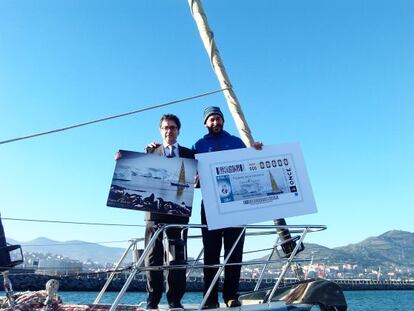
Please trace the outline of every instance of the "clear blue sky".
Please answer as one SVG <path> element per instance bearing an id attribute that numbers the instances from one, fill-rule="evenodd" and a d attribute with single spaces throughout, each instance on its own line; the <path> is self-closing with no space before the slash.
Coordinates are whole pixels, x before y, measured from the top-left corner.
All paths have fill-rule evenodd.
<path id="1" fill-rule="evenodd" d="M 308 240 L 330 247 L 343 246 L 394 229 L 413 231 L 414 121 L 414 2 L 410 0 L 266 1 L 205 0 L 204 5 L 222 57 L 255 139 L 269 145 L 297 141 L 301 144 L 318 208 L 318 214 L 288 218 L 288 224 L 325 224 L 329 229 Z M 52 0 L 36 1 L 0 1 L 0 141 L 134 110 L 219 88 L 186 1 L 58 1 Z M 107 207 L 106 201 L 115 163 L 113 156 L 118 149 L 141 151 L 147 143 L 159 139 L 158 120 L 163 113 L 175 113 L 181 118 L 183 125 L 179 142 L 189 147 L 206 132 L 202 122 L 202 110 L 209 105 L 219 105 L 225 113 L 227 130 L 238 135 L 222 93 L 209 97 L 65 132 L 0 146 L 0 210 L 2 217 L 108 223 L 143 224 L 143 213 Z M 4 220 L 7 237 L 23 241 L 45 236 L 56 240 L 123 241 L 142 235 L 142 228 L 97 227 L 32 223 Z M 199 205 L 195 203 L 192 222 L 199 223 Z"/>

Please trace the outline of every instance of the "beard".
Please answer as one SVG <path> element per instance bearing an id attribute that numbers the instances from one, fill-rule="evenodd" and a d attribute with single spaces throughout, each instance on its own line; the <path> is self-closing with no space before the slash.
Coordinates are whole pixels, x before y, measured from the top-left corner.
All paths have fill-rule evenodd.
<path id="1" fill-rule="evenodd" d="M 208 130 L 209 134 L 216 135 L 220 134 L 222 132 L 223 128 L 223 127 L 221 124 L 220 126 L 208 127 Z"/>

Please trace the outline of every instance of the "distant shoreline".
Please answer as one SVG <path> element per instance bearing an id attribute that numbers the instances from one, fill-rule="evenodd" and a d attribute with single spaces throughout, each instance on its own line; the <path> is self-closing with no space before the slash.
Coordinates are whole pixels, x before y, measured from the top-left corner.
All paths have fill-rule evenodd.
<path id="1" fill-rule="evenodd" d="M 50 279 L 56 279 L 60 282 L 59 291 L 100 291 L 105 283 L 109 274 L 107 273 L 101 273 L 99 274 L 88 274 L 65 276 L 56 276 L 33 274 L 13 274 L 9 275 L 14 291 L 35 291 L 45 289 L 46 282 Z M 335 282 L 345 291 L 374 290 L 414 290 L 414 281 L 379 281 L 363 279 L 350 279 L 346 280 L 342 279 L 330 280 Z M 201 292 L 203 289 L 203 282 L 201 277 L 191 277 L 187 284 L 187 292 Z M 108 291 L 120 291 L 127 278 L 127 274 L 116 276 L 108 288 Z M 131 282 L 128 291 L 146 291 L 146 282 L 142 275 Z M 257 279 L 241 279 L 240 288 L 240 292 L 252 291 L 256 283 Z M 266 288 L 274 286 L 274 279 L 264 279 L 261 287 Z M 0 282 L 3 282 L 3 278 L 1 275 Z M 220 283 L 220 290 L 223 284 Z"/>

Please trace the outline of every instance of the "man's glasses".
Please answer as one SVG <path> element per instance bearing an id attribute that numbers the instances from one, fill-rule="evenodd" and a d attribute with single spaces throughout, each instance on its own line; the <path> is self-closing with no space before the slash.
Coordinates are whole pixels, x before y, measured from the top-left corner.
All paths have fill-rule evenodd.
<path id="1" fill-rule="evenodd" d="M 165 126 L 160 128 L 163 130 L 166 131 L 168 130 L 175 131 L 179 128 L 176 126 Z"/>

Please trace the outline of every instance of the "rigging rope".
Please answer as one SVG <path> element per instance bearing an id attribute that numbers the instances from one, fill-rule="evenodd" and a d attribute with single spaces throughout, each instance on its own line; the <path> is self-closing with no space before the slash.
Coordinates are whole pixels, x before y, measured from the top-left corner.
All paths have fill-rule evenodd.
<path id="1" fill-rule="evenodd" d="M 6 140 L 0 141 L 0 145 L 15 142 L 21 140 L 29 139 L 34 138 L 40 136 L 51 134 L 84 126 L 109 120 L 117 118 L 123 117 L 142 112 L 162 107 L 191 100 L 207 96 L 228 90 L 231 87 L 226 87 L 221 89 L 200 94 L 168 102 L 148 107 L 128 112 L 110 116 L 85 122 L 69 126 L 38 133 Z"/>
<path id="2" fill-rule="evenodd" d="M 242 140 L 244 141 L 246 145 L 251 146 L 255 143 L 238 99 L 233 89 L 229 78 L 215 42 L 214 35 L 208 23 L 206 15 L 202 6 L 201 1 L 197 0 L 187 0 L 193 17 L 199 31 L 200 36 L 207 52 L 213 69 L 219 81 L 220 85 L 223 89 L 223 93 L 235 122 Z"/>

